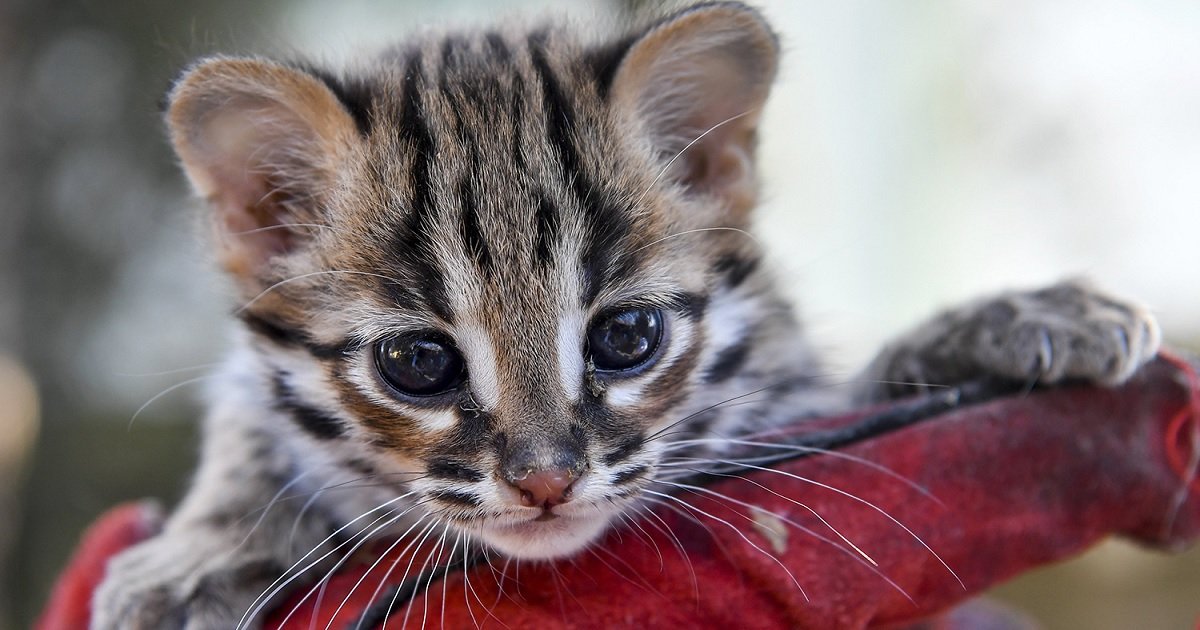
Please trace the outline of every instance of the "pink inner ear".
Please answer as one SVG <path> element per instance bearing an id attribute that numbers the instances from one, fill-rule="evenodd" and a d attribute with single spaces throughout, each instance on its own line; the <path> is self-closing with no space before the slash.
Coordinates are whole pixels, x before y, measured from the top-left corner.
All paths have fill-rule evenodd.
<path id="1" fill-rule="evenodd" d="M 748 212 L 755 202 L 755 181 L 753 169 L 753 158 L 754 144 L 752 128 L 738 118 L 712 130 L 684 151 L 677 161 L 679 177 L 691 189 L 701 193 L 720 197 L 736 217 Z"/>
<path id="2" fill-rule="evenodd" d="M 288 193 L 272 186 L 267 178 L 253 177 L 243 178 L 237 184 L 229 183 L 223 186 L 215 199 L 215 209 L 222 237 L 222 258 L 228 270 L 240 273 L 252 273 L 258 270 L 272 257 L 289 251 L 295 246 L 295 234 L 286 226 L 290 223 L 287 208 L 290 198 Z"/>

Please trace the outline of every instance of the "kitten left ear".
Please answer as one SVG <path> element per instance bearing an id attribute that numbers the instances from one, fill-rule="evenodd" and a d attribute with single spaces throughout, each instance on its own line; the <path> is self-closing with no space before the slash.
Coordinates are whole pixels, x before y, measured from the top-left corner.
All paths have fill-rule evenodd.
<path id="1" fill-rule="evenodd" d="M 288 228 L 295 223 L 321 223 L 322 201 L 336 184 L 337 173 L 357 144 L 357 131 L 352 115 L 322 80 L 300 70 L 262 59 L 206 59 L 185 72 L 168 95 L 166 118 L 171 141 L 195 190 L 211 204 L 218 233 L 218 253 L 225 268 L 250 289 L 263 282 L 271 259 L 294 251 L 312 231 Z"/>
<path id="2" fill-rule="evenodd" d="M 744 219 L 756 202 L 757 186 L 754 164 L 755 136 L 760 115 L 776 72 L 779 48 L 775 35 L 758 12 L 738 2 L 715 2 L 686 9 L 656 24 L 631 45 L 617 67 L 609 95 L 617 112 L 633 112 L 633 123 L 641 125 L 663 162 L 675 159 L 670 173 L 690 189 L 717 197 L 736 220 Z"/>

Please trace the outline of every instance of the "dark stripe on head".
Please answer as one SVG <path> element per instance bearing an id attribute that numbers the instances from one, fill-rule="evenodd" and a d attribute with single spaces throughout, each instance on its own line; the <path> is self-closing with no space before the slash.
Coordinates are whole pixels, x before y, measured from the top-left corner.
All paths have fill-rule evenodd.
<path id="1" fill-rule="evenodd" d="M 417 291 L 417 297 L 442 319 L 451 322 L 453 318 L 442 273 L 437 263 L 437 257 L 431 246 L 433 218 L 432 214 L 436 211 L 431 181 L 431 165 L 436 149 L 431 131 L 425 120 L 420 96 L 425 87 L 419 54 L 414 54 L 407 63 L 402 92 L 403 111 L 400 122 L 402 132 L 409 140 L 412 161 L 409 180 L 412 191 L 411 206 L 407 212 L 402 230 L 393 249 L 398 260 L 406 264 L 416 286 L 408 289 Z"/>
<path id="2" fill-rule="evenodd" d="M 739 370 L 743 367 L 752 348 L 752 342 L 750 338 L 744 338 L 733 344 L 720 350 L 717 354 L 713 362 L 707 370 L 703 378 L 705 383 L 714 384 L 723 382 L 736 375 Z"/>
<path id="3" fill-rule="evenodd" d="M 435 478 L 469 482 L 477 482 L 483 480 L 484 474 L 463 463 L 450 459 L 440 458 L 429 461 L 426 467 L 428 474 Z"/>
<path id="4" fill-rule="evenodd" d="M 525 109 L 523 83 L 518 75 L 514 75 L 512 88 L 509 96 L 510 112 L 512 123 L 512 139 L 511 152 L 517 172 L 525 172 L 528 168 L 524 152 L 524 139 L 522 131 L 523 118 Z"/>
<path id="5" fill-rule="evenodd" d="M 538 76 L 542 92 L 543 104 L 549 139 L 554 145 L 560 161 L 565 183 L 574 182 L 575 191 L 582 201 L 591 185 L 586 183 L 581 168 L 581 160 L 572 138 L 575 123 L 573 111 L 569 104 L 568 98 L 549 64 L 544 46 L 547 34 L 543 31 L 532 35 L 529 40 L 531 59 Z"/>
<path id="6" fill-rule="evenodd" d="M 490 249 L 482 233 L 478 220 L 478 213 L 477 202 L 474 190 L 469 180 L 464 178 L 460 183 L 459 194 L 461 205 L 461 213 L 460 230 L 467 255 L 475 260 L 477 264 L 486 274 L 490 274 L 494 268 Z"/>
<path id="7" fill-rule="evenodd" d="M 583 170 L 581 156 L 573 141 L 575 129 L 575 114 L 570 106 L 568 98 L 550 66 L 545 49 L 546 32 L 537 32 L 529 40 L 531 58 L 541 84 L 548 136 L 558 154 L 564 182 L 571 186 L 576 198 L 583 208 L 588 227 L 588 235 L 583 254 L 584 276 L 584 293 L 581 297 L 586 304 L 591 304 L 603 286 L 610 281 L 610 277 L 628 273 L 633 264 L 630 256 L 618 250 L 631 229 L 629 217 L 620 210 L 607 192 L 599 188 Z"/>
<path id="8" fill-rule="evenodd" d="M 326 441 L 344 437 L 346 430 L 346 425 L 339 419 L 305 403 L 298 396 L 294 389 L 288 381 L 288 373 L 280 370 L 273 375 L 273 386 L 275 398 L 274 405 L 277 410 L 287 415 L 301 428 L 311 435 L 319 440 Z"/>
<path id="9" fill-rule="evenodd" d="M 731 253 L 723 256 L 717 260 L 713 267 L 713 273 L 723 277 L 727 286 L 732 289 L 737 287 L 751 274 L 759 267 L 760 259 L 756 257 L 743 257 Z"/>
<path id="10" fill-rule="evenodd" d="M 372 123 L 371 119 L 372 103 L 374 97 L 372 85 L 360 78 L 338 77 L 322 69 L 307 65 L 301 65 L 301 69 L 323 82 L 337 98 L 354 120 L 356 126 L 361 135 L 366 136 L 371 131 Z"/>
<path id="11" fill-rule="evenodd" d="M 543 267 L 550 266 L 553 258 L 553 250 L 559 239 L 559 215 L 555 206 L 545 194 L 539 194 L 538 199 L 538 207 L 536 213 L 536 244 L 535 248 L 537 264 Z"/>
<path id="12" fill-rule="evenodd" d="M 495 31 L 490 31 L 484 36 L 493 58 L 503 64 L 511 63 L 512 55 L 502 35 Z"/>
<path id="13" fill-rule="evenodd" d="M 598 92 L 602 99 L 607 100 L 615 75 L 630 48 L 641 35 L 629 35 L 618 41 L 602 46 L 591 51 L 585 57 L 594 74 Z"/>
<path id="14" fill-rule="evenodd" d="M 455 67 L 456 58 L 455 51 L 462 47 L 467 42 L 460 36 L 450 35 L 443 38 L 441 49 L 441 55 L 442 71 Z"/>

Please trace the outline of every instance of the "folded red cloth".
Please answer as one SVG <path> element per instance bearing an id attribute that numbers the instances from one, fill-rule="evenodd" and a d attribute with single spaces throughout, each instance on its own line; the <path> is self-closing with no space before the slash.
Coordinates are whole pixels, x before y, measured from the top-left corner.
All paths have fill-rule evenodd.
<path id="1" fill-rule="evenodd" d="M 745 470 L 702 486 L 664 487 L 655 511 L 614 531 L 599 545 L 577 557 L 557 562 L 506 563 L 503 559 L 413 577 L 426 564 L 462 562 L 466 552 L 452 540 L 372 546 L 341 567 L 322 589 L 302 589 L 268 615 L 267 627 L 367 627 L 417 625 L 562 628 L 652 627 L 825 628 L 900 627 L 928 618 L 1021 571 L 1075 554 L 1111 533 L 1174 550 L 1200 538 L 1200 379 L 1193 368 L 1175 357 L 1163 356 L 1121 388 L 1066 387 L 965 406 L 827 454 L 773 464 L 770 470 Z M 136 540 L 138 511 L 121 507 L 95 525 L 56 588 L 39 628 L 69 627 L 86 617 L 86 595 L 95 586 L 106 558 Z M 855 423 L 879 409 L 795 427 L 796 431 Z M 954 617 L 944 617 L 938 628 L 955 627 Z"/>

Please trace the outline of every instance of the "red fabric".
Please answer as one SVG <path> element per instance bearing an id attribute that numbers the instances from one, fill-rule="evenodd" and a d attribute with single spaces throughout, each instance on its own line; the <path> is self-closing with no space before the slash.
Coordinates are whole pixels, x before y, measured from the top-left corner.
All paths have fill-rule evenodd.
<path id="1" fill-rule="evenodd" d="M 47 630 L 87 628 L 90 615 L 90 601 L 92 593 L 103 577 L 107 559 L 121 550 L 155 534 L 158 518 L 155 509 L 144 504 L 125 504 L 110 510 L 88 529 L 78 547 L 73 558 L 58 579 L 36 628 Z"/>
<path id="2" fill-rule="evenodd" d="M 1111 533 L 1175 550 L 1200 537 L 1200 484 L 1195 476 L 1200 449 L 1200 377 L 1182 361 L 1164 356 L 1130 383 L 1115 390 L 1084 387 L 1063 388 L 969 406 L 842 450 L 847 455 L 888 467 L 896 476 L 845 457 L 817 456 L 775 466 L 791 476 L 761 471 L 706 486 L 723 497 L 676 491 L 692 508 L 658 509 L 638 527 L 616 530 L 596 549 L 561 562 L 481 565 L 433 583 L 388 622 L 394 628 L 423 619 L 449 627 L 569 628 L 646 627 L 828 628 L 901 627 L 928 618 L 1023 570 L 1074 555 Z M 419 566 L 435 550 L 428 542 L 418 552 L 387 554 L 383 545 L 355 558 L 334 575 L 320 598 L 319 629 L 336 613 L 333 627 L 352 626 L 381 583 L 396 584 L 414 553 Z M 86 596 L 107 557 L 136 539 L 114 523 L 135 521 L 137 514 L 121 507 L 94 527 L 55 592 L 39 627 L 52 628 L 86 616 Z M 303 589 L 271 614 L 267 626 L 276 628 L 293 609 L 287 628 L 308 628 L 317 596 Z M 745 505 L 757 506 L 791 521 L 770 523 Z M 964 627 L 948 615 L 933 628 Z M 830 422 L 853 421 L 860 413 Z"/>

